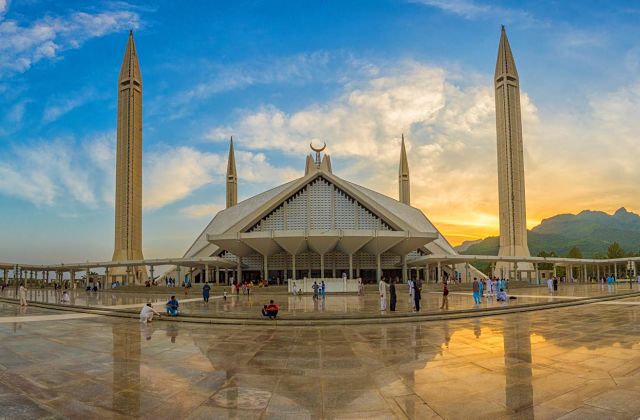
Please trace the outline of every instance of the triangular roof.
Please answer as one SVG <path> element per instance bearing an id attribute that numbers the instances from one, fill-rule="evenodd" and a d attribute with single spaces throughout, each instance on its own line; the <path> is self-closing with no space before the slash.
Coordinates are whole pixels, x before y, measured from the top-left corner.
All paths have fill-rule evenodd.
<path id="1" fill-rule="evenodd" d="M 218 250 L 217 246 L 208 242 L 207 235 L 218 235 L 226 233 L 244 232 L 306 186 L 321 176 L 349 195 L 395 230 L 404 231 L 427 232 L 433 232 L 438 234 L 438 239 L 426 246 L 432 253 L 445 254 L 457 254 L 453 248 L 419 209 L 403 204 L 396 200 L 366 188 L 342 179 L 331 173 L 319 169 L 297 179 L 245 200 L 232 207 L 221 211 L 216 215 L 186 252 L 184 257 L 199 256 L 210 256 Z"/>

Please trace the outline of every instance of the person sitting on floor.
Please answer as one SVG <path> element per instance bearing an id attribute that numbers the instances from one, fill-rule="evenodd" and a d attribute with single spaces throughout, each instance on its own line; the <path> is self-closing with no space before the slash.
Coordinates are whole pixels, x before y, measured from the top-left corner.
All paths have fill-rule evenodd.
<path id="1" fill-rule="evenodd" d="M 154 314 L 155 315 L 160 316 L 160 312 L 159 314 L 152 306 L 151 303 L 147 303 L 142 309 L 140 313 L 140 322 L 148 323 L 152 322 Z"/>
<path id="2" fill-rule="evenodd" d="M 167 302 L 166 307 L 166 311 L 169 316 L 174 316 L 172 317 L 178 316 L 179 312 L 178 307 L 179 309 L 179 304 L 175 296 L 171 296 L 170 300 Z"/>
<path id="3" fill-rule="evenodd" d="M 508 300 L 507 293 L 501 288 L 499 292 L 497 294 L 497 301 L 499 301 L 504 302 Z"/>
<path id="4" fill-rule="evenodd" d="M 269 305 L 264 305 L 262 310 L 262 314 L 270 319 L 275 319 L 277 315 L 279 310 L 279 306 L 274 303 L 274 300 L 270 300 L 270 301 Z"/>

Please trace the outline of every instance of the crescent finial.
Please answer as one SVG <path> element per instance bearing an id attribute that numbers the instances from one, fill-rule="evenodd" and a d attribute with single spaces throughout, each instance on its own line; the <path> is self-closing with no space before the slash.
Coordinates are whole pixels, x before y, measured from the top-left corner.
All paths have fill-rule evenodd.
<path id="1" fill-rule="evenodd" d="M 314 152 L 319 153 L 325 150 L 326 146 L 326 142 L 323 142 L 323 146 L 321 148 L 317 149 L 314 147 L 312 141 L 310 144 L 310 147 Z"/>

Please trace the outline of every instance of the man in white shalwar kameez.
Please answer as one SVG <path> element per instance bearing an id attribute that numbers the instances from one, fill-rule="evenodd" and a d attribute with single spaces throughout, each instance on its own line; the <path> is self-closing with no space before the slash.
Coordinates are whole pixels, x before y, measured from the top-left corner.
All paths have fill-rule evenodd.
<path id="1" fill-rule="evenodd" d="M 487 302 L 491 300 L 493 296 L 493 282 L 491 278 L 488 278 L 486 281 L 486 296 Z"/>
<path id="2" fill-rule="evenodd" d="M 387 293 L 387 283 L 383 280 L 385 279 L 381 279 L 379 284 L 380 304 L 380 310 L 382 311 L 386 311 Z"/>
<path id="3" fill-rule="evenodd" d="M 151 303 L 147 303 L 142 309 L 140 313 L 140 322 L 149 323 L 147 322 L 152 322 L 154 314 L 160 316 L 160 313 L 159 313 L 152 307 Z"/>
<path id="4" fill-rule="evenodd" d="M 20 302 L 20 306 L 27 306 L 27 299 L 26 301 L 27 295 L 27 291 L 26 287 L 22 284 L 21 284 L 18 291 L 18 294 Z"/>
<path id="5" fill-rule="evenodd" d="M 415 300 L 414 296 L 415 292 L 415 282 L 413 279 L 409 279 L 408 281 L 409 295 L 410 301 L 413 308 L 414 310 L 415 308 Z"/>

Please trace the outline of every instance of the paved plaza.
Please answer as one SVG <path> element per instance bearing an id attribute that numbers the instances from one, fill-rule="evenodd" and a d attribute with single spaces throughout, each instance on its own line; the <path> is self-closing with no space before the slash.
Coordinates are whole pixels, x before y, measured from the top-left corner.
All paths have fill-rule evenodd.
<path id="1" fill-rule="evenodd" d="M 85 306 L 134 312 L 139 310 L 145 302 L 151 302 L 157 310 L 163 311 L 166 302 L 172 294 L 177 296 L 183 314 L 210 317 L 228 317 L 261 318 L 260 311 L 263 305 L 272 299 L 281 307 L 280 317 L 289 319 L 302 318 L 327 318 L 343 316 L 387 316 L 391 313 L 380 311 L 377 289 L 369 288 L 364 296 L 350 295 L 328 294 L 325 299 L 314 300 L 310 295 L 295 296 L 279 292 L 271 293 L 267 288 L 251 295 L 230 294 L 226 300 L 222 298 L 221 288 L 214 289 L 209 304 L 203 302 L 200 290 L 195 288 L 190 290 L 186 296 L 182 288 L 155 287 L 146 292 L 126 293 L 110 290 L 99 292 L 88 292 L 80 288 L 71 292 L 71 305 Z M 455 285 L 451 286 L 451 293 L 449 297 L 449 311 L 459 310 L 497 308 L 565 301 L 594 297 L 606 296 L 639 291 L 638 286 L 634 284 L 630 290 L 628 283 L 613 287 L 597 284 L 561 284 L 558 291 L 551 294 L 546 287 L 523 287 L 511 290 L 510 296 L 517 297 L 507 302 L 497 302 L 495 298 L 489 300 L 483 297 L 481 305 L 475 305 L 470 291 L 463 289 L 457 290 Z M 431 285 L 422 293 L 421 313 L 441 313 L 440 307 L 442 302 L 441 292 L 438 286 Z M 29 300 L 37 302 L 55 304 L 59 303 L 62 292 L 49 289 L 31 289 L 28 296 Z M 406 285 L 397 285 L 398 297 L 397 314 L 414 313 Z M 16 288 L 9 288 L 0 297 L 15 298 Z"/>
<path id="2" fill-rule="evenodd" d="M 147 326 L 133 320 L 86 314 L 78 314 L 0 303 L 0 403 L 3 417 L 10 418 L 200 418 L 452 418 L 637 418 L 640 414 L 640 298 L 630 298 L 573 307 L 463 320 L 334 327 L 239 327 L 157 322 Z"/>

